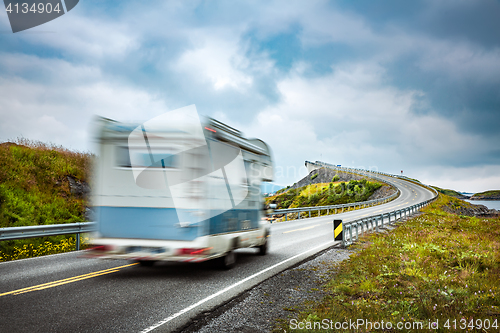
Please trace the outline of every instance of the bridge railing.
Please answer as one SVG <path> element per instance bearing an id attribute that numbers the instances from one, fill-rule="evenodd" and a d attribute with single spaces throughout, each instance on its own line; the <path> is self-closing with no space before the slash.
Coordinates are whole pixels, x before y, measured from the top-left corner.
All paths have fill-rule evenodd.
<path id="1" fill-rule="evenodd" d="M 325 211 L 328 216 L 331 210 L 337 213 L 340 209 L 342 213 L 346 209 L 352 208 L 356 209 L 356 207 L 363 208 L 385 203 L 390 201 L 400 195 L 399 189 L 397 192 L 387 197 L 383 198 L 360 202 L 345 204 L 332 205 L 322 206 L 316 206 L 293 208 L 283 209 L 279 209 L 275 210 L 267 216 L 281 215 L 285 214 L 285 221 L 289 220 L 288 219 L 288 214 L 293 213 L 298 213 L 298 219 L 300 219 L 300 214 L 304 212 L 309 212 L 309 217 L 311 217 L 311 211 L 317 211 L 319 216 L 321 211 Z"/>
<path id="2" fill-rule="evenodd" d="M 403 179 L 417 184 L 433 192 L 437 197 L 438 192 L 432 187 L 422 183 L 409 177 L 391 174 L 374 170 L 368 170 L 357 168 L 341 167 L 324 162 L 318 161 L 314 162 L 306 161 L 308 163 L 322 167 L 326 167 L 335 170 L 346 172 L 350 172 L 362 174 L 366 175 L 370 177 L 375 178 L 375 176 L 369 176 L 374 174 L 378 174 L 394 178 Z M 383 180 L 379 178 L 379 180 Z"/>

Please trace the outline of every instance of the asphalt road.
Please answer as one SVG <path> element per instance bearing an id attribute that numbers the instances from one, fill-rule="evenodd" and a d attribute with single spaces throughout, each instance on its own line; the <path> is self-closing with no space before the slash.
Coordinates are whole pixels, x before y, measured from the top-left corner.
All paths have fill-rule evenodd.
<path id="1" fill-rule="evenodd" d="M 0 263 L 0 332 L 161 332 L 168 332 L 178 329 L 195 316 L 227 301 L 262 281 L 322 250 L 333 246 L 333 217 L 346 221 L 403 208 L 432 198 L 433 193 L 419 186 L 402 180 L 383 177 L 401 189 L 401 196 L 387 204 L 339 214 L 273 224 L 271 228 L 271 242 L 269 255 L 259 257 L 255 249 L 238 249 L 237 267 L 228 271 L 221 271 L 208 262 L 200 264 L 163 263 L 150 267 L 142 267 L 126 261 L 104 261 L 97 259 L 80 258 L 82 252 L 75 252 L 3 263 Z"/>

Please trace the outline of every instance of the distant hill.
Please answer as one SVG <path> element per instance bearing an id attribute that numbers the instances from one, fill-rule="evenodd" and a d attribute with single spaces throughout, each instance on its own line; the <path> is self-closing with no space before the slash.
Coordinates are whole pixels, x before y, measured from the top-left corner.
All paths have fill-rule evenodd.
<path id="1" fill-rule="evenodd" d="M 477 193 L 476 193 L 469 198 L 472 200 L 500 200 L 500 190 L 491 190 L 483 192 Z"/>
<path id="2" fill-rule="evenodd" d="M 431 186 L 439 192 L 446 195 L 457 198 L 462 199 L 468 199 L 468 197 L 459 192 L 453 190 L 447 189 L 443 189 L 435 186 Z"/>

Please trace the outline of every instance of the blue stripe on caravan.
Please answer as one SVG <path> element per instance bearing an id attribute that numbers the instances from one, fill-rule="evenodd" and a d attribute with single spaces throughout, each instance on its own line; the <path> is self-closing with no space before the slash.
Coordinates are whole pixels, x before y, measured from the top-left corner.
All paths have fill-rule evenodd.
<path id="1" fill-rule="evenodd" d="M 233 209 L 228 211 L 227 211 L 213 217 L 210 220 L 209 234 L 217 234 L 236 231 L 248 229 L 254 229 L 259 227 L 259 221 L 260 217 L 258 209 Z M 249 225 L 244 225 L 245 219 L 250 221 Z"/>
<path id="2" fill-rule="evenodd" d="M 254 229 L 259 227 L 260 214 L 258 209 L 234 209 L 223 212 L 207 220 L 195 224 L 201 227 L 188 227 L 182 228 L 176 225 L 180 222 L 175 208 L 126 207 L 105 207 L 96 207 L 96 214 L 99 224 L 99 231 L 102 237 L 148 239 L 175 240 L 191 241 L 200 236 L 238 231 L 248 229 Z M 246 219 L 251 222 L 245 224 Z"/>
<path id="3" fill-rule="evenodd" d="M 177 240 L 193 240 L 198 237 L 198 228 L 180 228 L 175 225 L 179 222 L 175 208 L 125 207 L 108 207 L 96 207 L 99 225 L 99 231 L 102 237 L 125 238 L 152 239 Z"/>

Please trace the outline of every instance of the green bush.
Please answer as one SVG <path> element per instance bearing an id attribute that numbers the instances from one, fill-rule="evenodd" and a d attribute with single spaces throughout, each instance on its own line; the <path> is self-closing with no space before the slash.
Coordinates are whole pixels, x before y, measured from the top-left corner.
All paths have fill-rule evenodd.
<path id="1" fill-rule="evenodd" d="M 343 182 L 336 184 L 331 183 L 320 185 L 310 185 L 295 189 L 291 189 L 284 193 L 278 193 L 271 197 L 266 198 L 266 204 L 272 201 L 277 204 L 278 209 L 312 206 L 317 206 L 352 203 L 355 202 L 366 201 L 373 193 L 376 190 L 382 186 L 382 184 L 365 180 L 355 181 Z"/>

